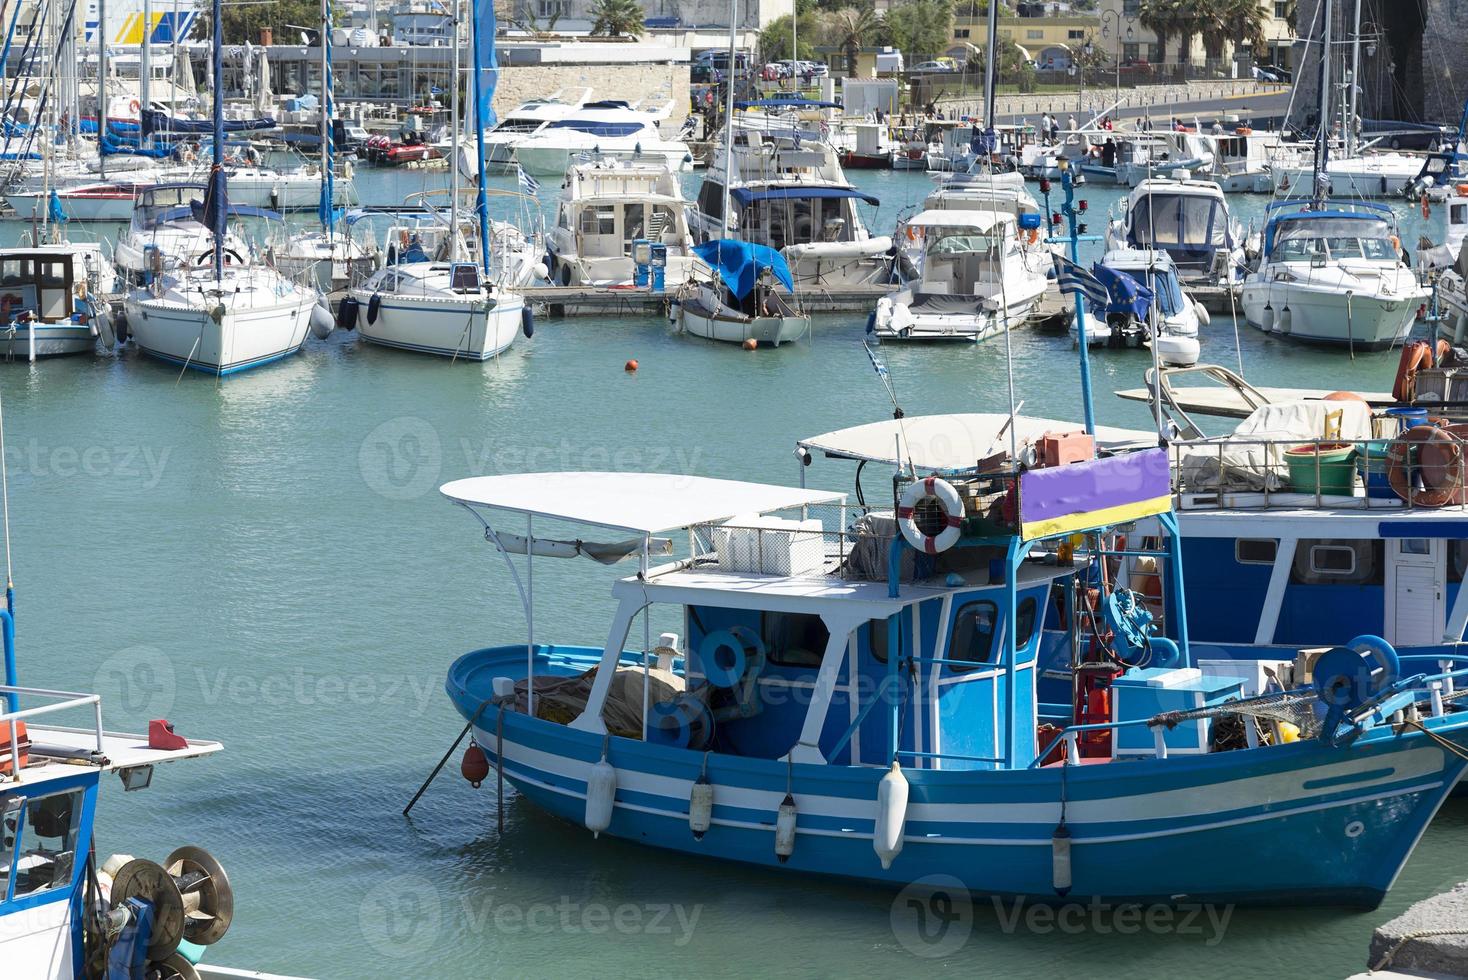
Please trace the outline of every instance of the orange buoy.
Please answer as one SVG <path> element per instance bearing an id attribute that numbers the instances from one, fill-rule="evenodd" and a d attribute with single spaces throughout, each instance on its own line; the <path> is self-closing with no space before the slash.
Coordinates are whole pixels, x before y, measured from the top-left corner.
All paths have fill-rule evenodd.
<path id="1" fill-rule="evenodd" d="M 627 372 L 637 372 L 639 365 L 637 359 L 629 359 L 624 366 L 624 370 Z"/>
<path id="2" fill-rule="evenodd" d="M 1419 340 L 1410 342 L 1403 347 L 1392 391 L 1393 399 L 1399 402 L 1406 402 L 1410 400 L 1410 385 L 1418 369 L 1432 365 L 1431 347 L 1424 341 Z"/>
<path id="3" fill-rule="evenodd" d="M 475 788 L 479 788 L 482 782 L 489 774 L 490 768 L 486 755 L 476 743 L 472 742 L 465 751 L 461 764 L 461 772 L 463 776 Z"/>
<path id="4" fill-rule="evenodd" d="M 1420 204 L 1422 217 L 1425 219 L 1430 217 L 1431 213 L 1429 196 L 1424 192 L 1421 196 Z"/>
<path id="5" fill-rule="evenodd" d="M 1322 400 L 1327 401 L 1353 401 L 1365 403 L 1367 399 L 1357 393 L 1349 391 L 1339 390 L 1326 395 Z"/>
<path id="6" fill-rule="evenodd" d="M 743 342 L 742 346 L 745 351 L 753 351 L 757 349 L 758 345 L 757 341 L 753 338 L 746 338 Z"/>

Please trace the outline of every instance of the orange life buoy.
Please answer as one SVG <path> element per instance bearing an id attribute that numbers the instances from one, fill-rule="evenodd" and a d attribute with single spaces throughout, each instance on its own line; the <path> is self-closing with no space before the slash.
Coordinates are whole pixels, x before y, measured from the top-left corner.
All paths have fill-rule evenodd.
<path id="1" fill-rule="evenodd" d="M 1420 368 L 1430 366 L 1432 361 L 1432 352 L 1427 342 L 1419 340 L 1408 343 L 1403 347 L 1392 391 L 1393 397 L 1398 402 L 1410 402 L 1410 388 L 1412 379 Z"/>
<path id="2" fill-rule="evenodd" d="M 916 241 L 917 236 L 914 227 L 909 224 L 906 228 L 906 233 L 909 241 Z"/>
<path id="3" fill-rule="evenodd" d="M 1388 476 L 1391 487 L 1400 498 L 1413 505 L 1439 507 L 1459 497 L 1463 488 L 1464 463 L 1463 450 L 1459 437 L 1434 425 L 1418 425 L 1392 442 L 1388 454 Z M 1422 489 L 1414 487 L 1414 476 L 1420 478 Z"/>
<path id="4" fill-rule="evenodd" d="M 1445 358 L 1452 348 L 1451 344 L 1446 338 L 1441 338 L 1436 341 L 1434 355 L 1434 366 L 1440 366 Z"/>
<path id="5" fill-rule="evenodd" d="M 140 104 L 138 100 L 134 99 L 129 102 L 129 108 L 131 112 L 136 113 L 141 109 Z"/>
<path id="6" fill-rule="evenodd" d="M 1430 217 L 1431 211 L 1429 198 L 1426 193 L 1422 193 L 1420 202 L 1421 208 L 1421 214 L 1424 219 Z"/>

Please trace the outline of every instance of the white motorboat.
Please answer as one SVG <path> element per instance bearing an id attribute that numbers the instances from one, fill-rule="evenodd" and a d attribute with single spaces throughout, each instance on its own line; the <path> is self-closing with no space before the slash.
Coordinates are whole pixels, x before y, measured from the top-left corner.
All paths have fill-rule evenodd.
<path id="1" fill-rule="evenodd" d="M 663 139 L 658 130 L 658 123 L 668 115 L 669 106 L 650 112 L 632 108 L 627 102 L 608 100 L 587 103 L 565 117 L 548 123 L 544 128 L 520 141 L 514 151 L 514 159 L 526 171 L 536 174 L 560 176 L 581 156 L 662 162 L 671 170 L 684 171 L 692 168 L 693 159 L 686 142 Z"/>
<path id="2" fill-rule="evenodd" d="M 480 268 L 472 262 L 405 261 L 385 267 L 350 292 L 344 303 L 353 304 L 341 314 L 341 326 L 356 327 L 364 340 L 377 345 L 477 362 L 491 360 L 509 348 L 519 334 L 526 319 L 524 301 L 518 294 L 496 287 L 482 277 Z"/>
<path id="3" fill-rule="evenodd" d="M 694 247 L 703 264 L 679 289 L 669 307 L 669 320 L 680 333 L 730 343 L 776 346 L 798 340 L 810 331 L 811 318 L 800 309 L 798 294 L 787 263 L 777 251 L 765 246 L 734 240 L 713 240 Z"/>
<path id="4" fill-rule="evenodd" d="M 1432 291 L 1420 283 L 1401 255 L 1395 214 L 1388 207 L 1364 202 L 1324 201 L 1271 204 L 1258 269 L 1244 279 L 1242 305 L 1248 323 L 1261 330 L 1300 340 L 1366 350 L 1382 349 L 1401 343 L 1409 334 L 1420 307 L 1428 300 Z"/>
<path id="5" fill-rule="evenodd" d="M 1222 187 L 1210 180 L 1197 180 L 1184 168 L 1168 176 L 1148 178 L 1137 185 L 1122 204 L 1120 216 L 1107 224 L 1106 249 L 1161 249 L 1170 255 L 1184 283 L 1232 284 L 1244 275 L 1243 229 L 1232 219 Z"/>
<path id="6" fill-rule="evenodd" d="M 563 101 L 557 92 L 545 98 L 527 101 L 508 113 L 492 128 L 483 134 L 483 152 L 487 167 L 504 169 L 514 165 L 514 152 L 522 141 L 580 109 L 589 99 L 592 90 L 586 89 L 579 98 Z M 464 176 L 471 180 L 477 177 L 476 153 L 457 155 Z"/>
<path id="7" fill-rule="evenodd" d="M 803 288 L 880 283 L 890 281 L 892 238 L 870 235 L 858 212 L 857 203 L 879 205 L 878 199 L 849 185 L 833 147 L 771 130 L 754 130 L 735 126 L 733 147 L 712 152 L 708 172 L 699 193 L 693 223 L 696 237 L 711 240 L 730 235 L 780 251 L 790 267 L 795 282 Z"/>
<path id="8" fill-rule="evenodd" d="M 1048 244 L 1027 238 L 1033 227 L 1022 227 L 1012 214 L 990 210 L 925 210 L 904 223 L 904 232 L 923 241 L 915 278 L 896 294 L 879 298 L 868 328 L 882 341 L 981 341 L 1023 324 L 1045 293 L 1052 261 Z M 1038 215 L 1023 219 L 1026 225 L 1037 225 Z"/>
<path id="9" fill-rule="evenodd" d="M 1399 197 L 1416 180 L 1422 169 L 1422 157 L 1396 152 L 1330 157 L 1323 170 L 1324 181 L 1320 191 L 1327 196 L 1345 198 L 1378 198 Z M 1281 197 L 1311 197 L 1316 193 L 1310 147 L 1280 147 L 1271 157 L 1271 170 L 1274 193 Z"/>
<path id="10" fill-rule="evenodd" d="M 604 160 L 575 165 L 568 171 L 557 206 L 557 219 L 545 236 L 550 280 L 561 285 L 627 286 L 634 283 L 639 248 L 656 244 L 661 246 L 665 287 L 673 290 L 685 280 L 695 260 L 687 213 L 691 205 L 683 196 L 678 175 L 660 163 Z M 645 266 L 649 257 L 641 256 Z"/>
<path id="11" fill-rule="evenodd" d="M 1106 252 L 1093 271 L 1107 288 L 1112 300 L 1105 310 L 1096 310 L 1088 304 L 1086 311 L 1086 339 L 1089 346 L 1112 347 L 1137 347 L 1154 346 L 1162 363 L 1177 365 L 1196 364 L 1200 353 L 1199 326 L 1208 322 L 1208 312 L 1184 291 L 1170 255 L 1163 250 L 1119 249 Z M 1079 342 L 1073 311 L 1068 330 L 1073 342 Z"/>

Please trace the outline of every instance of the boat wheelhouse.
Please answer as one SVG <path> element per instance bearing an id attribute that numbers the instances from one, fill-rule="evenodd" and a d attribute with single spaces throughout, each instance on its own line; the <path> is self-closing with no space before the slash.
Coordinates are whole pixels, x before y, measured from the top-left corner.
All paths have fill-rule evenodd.
<path id="1" fill-rule="evenodd" d="M 84 243 L 0 248 L 0 359 L 32 361 L 39 357 L 93 352 L 99 336 L 109 348 L 114 344 L 111 307 L 101 298 L 102 290 L 92 268 L 99 270 L 107 263 L 97 244 Z M 108 289 L 112 277 L 105 276 Z"/>
<path id="2" fill-rule="evenodd" d="M 1234 284 L 1243 274 L 1244 264 L 1241 229 L 1231 217 L 1222 187 L 1210 180 L 1196 180 L 1184 169 L 1167 178 L 1155 177 L 1141 181 L 1123 202 L 1121 216 L 1109 223 L 1106 234 L 1107 248 L 1160 249 L 1169 253 L 1184 283 Z"/>
<path id="3" fill-rule="evenodd" d="M 1035 697 L 1041 627 L 1052 601 L 1064 606 L 1077 648 L 1082 641 L 1075 600 L 1086 588 L 1067 542 L 1101 532 L 1112 522 L 1155 516 L 1175 539 L 1165 449 L 1155 448 L 1050 467 L 974 466 L 929 476 L 898 472 L 880 510 L 851 507 L 844 494 L 676 475 L 613 473 L 533 473 L 459 480 L 441 488 L 515 570 L 513 555 L 556 555 L 635 560 L 639 568 L 611 588 L 617 605 L 604 645 L 579 647 L 535 638 L 532 593 L 521 590 L 532 632 L 527 641 L 477 650 L 454 662 L 445 686 L 483 754 L 535 805 L 590 830 L 662 848 L 791 871 L 905 885 L 927 874 L 949 874 L 975 893 L 1060 901 L 1071 893 L 1104 899 L 1377 904 L 1468 761 L 1431 744 L 1468 742 L 1468 714 L 1428 696 L 1427 677 L 1400 678 L 1388 646 L 1359 640 L 1318 667 L 1315 684 L 1259 699 L 1241 696 L 1247 679 L 1195 668 L 1181 608 L 1173 610 L 1176 644 L 1139 627 L 1133 638 L 1153 663 L 1117 678 L 1113 715 L 1089 724 Z M 1249 719 L 1284 711 L 1308 737 L 1286 742 Z M 609 541 L 537 537 L 549 523 L 593 529 Z M 1249 735 L 1234 742 L 1215 738 L 1220 714 L 1243 715 Z M 1425 731 L 1392 729 L 1385 716 L 1412 704 Z M 1176 570 L 1178 550 L 1169 544 L 1158 556 Z M 654 621 L 678 624 L 654 641 Z"/>

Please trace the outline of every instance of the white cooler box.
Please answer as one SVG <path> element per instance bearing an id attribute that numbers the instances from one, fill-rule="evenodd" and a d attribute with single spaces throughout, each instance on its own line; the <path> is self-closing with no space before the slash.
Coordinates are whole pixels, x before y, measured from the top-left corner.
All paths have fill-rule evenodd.
<path id="1" fill-rule="evenodd" d="M 751 515 L 747 517 L 736 517 L 714 531 L 714 544 L 718 559 L 718 567 L 721 571 L 786 576 L 816 575 L 822 573 L 824 564 L 823 525 L 819 519 L 793 520 L 775 517 Z"/>

